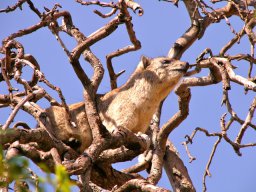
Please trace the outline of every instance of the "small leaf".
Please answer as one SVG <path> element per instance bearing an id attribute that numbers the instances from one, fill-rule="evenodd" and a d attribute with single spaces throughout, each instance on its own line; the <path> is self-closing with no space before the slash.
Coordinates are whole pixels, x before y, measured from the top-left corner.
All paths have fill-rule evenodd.
<path id="1" fill-rule="evenodd" d="M 68 174 L 64 166 L 60 165 L 58 165 L 55 167 L 56 179 L 56 183 L 57 183 L 56 187 L 57 187 L 56 191 L 59 192 L 71 192 L 70 187 L 73 186 L 72 182 L 71 182 Z"/>

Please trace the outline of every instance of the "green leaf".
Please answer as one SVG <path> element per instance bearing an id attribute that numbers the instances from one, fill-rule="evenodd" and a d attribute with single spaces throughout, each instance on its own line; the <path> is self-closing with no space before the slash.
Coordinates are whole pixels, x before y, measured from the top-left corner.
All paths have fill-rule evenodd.
<path id="1" fill-rule="evenodd" d="M 68 192 L 72 191 L 70 189 L 73 185 L 71 181 L 70 180 L 69 176 L 64 166 L 60 165 L 58 165 L 55 167 L 56 179 L 56 188 L 57 186 L 56 191 L 59 192 Z"/>
<path id="2" fill-rule="evenodd" d="M 27 169 L 29 165 L 28 160 L 23 157 L 17 156 L 18 157 L 14 157 L 6 161 L 6 162 L 8 169 L 8 176 L 13 180 L 17 180 L 21 178 L 29 178 L 29 173 Z"/>
<path id="3" fill-rule="evenodd" d="M 4 161 L 3 156 L 4 156 L 2 148 L 2 145 L 0 145 L 0 177 L 3 176 L 4 170 Z"/>

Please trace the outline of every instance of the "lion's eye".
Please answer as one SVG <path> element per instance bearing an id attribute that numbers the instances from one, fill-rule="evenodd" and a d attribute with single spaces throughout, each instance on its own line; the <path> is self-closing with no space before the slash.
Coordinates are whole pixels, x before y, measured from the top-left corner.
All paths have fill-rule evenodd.
<path id="1" fill-rule="evenodd" d="M 170 60 L 166 59 L 165 58 L 162 62 L 162 64 L 170 64 Z"/>

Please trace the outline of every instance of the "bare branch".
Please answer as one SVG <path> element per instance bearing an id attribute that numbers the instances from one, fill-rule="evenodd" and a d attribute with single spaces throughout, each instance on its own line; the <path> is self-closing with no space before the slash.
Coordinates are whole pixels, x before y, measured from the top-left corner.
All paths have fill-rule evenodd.
<path id="1" fill-rule="evenodd" d="M 121 3 L 121 9 L 122 19 L 125 23 L 126 27 L 130 40 L 131 41 L 133 45 L 127 46 L 112 53 L 107 55 L 106 57 L 107 65 L 109 73 L 111 85 L 112 90 L 113 89 L 117 88 L 117 83 L 116 81 L 117 77 L 121 75 L 121 73 L 117 74 L 115 74 L 112 64 L 112 59 L 119 56 L 132 51 L 135 51 L 141 48 L 141 44 L 140 44 L 139 40 L 137 40 L 135 33 L 133 29 L 133 25 L 131 22 L 131 17 L 127 9 L 128 3 L 130 5 L 131 6 L 129 2 L 135 3 L 129 0 L 128 1 L 126 0 L 125 2 Z M 127 7 L 125 3 L 127 3 Z M 137 6 L 136 4 L 135 6 Z"/>
<path id="2" fill-rule="evenodd" d="M 135 13 L 137 12 L 139 16 L 142 16 L 144 12 L 144 11 L 140 5 L 132 0 L 124 0 L 124 1 L 127 6 L 128 7 L 132 9 Z"/>
<path id="3" fill-rule="evenodd" d="M 28 101 L 34 96 L 32 92 L 31 94 L 28 95 L 17 104 L 12 112 L 8 118 L 5 124 L 3 125 L 2 130 L 6 130 L 12 122 L 20 108 Z"/>
<path id="4" fill-rule="evenodd" d="M 241 36 L 242 38 L 244 34 L 245 36 L 245 28 L 244 28 L 232 39 L 222 48 L 220 52 L 220 56 L 224 56 L 224 55 L 227 51 L 229 49 L 236 43 L 238 43 L 241 38 Z"/>
<path id="5" fill-rule="evenodd" d="M 135 165 L 133 165 L 133 166 L 123 170 L 123 172 L 128 173 L 137 173 L 144 170 L 149 168 L 150 167 L 150 163 L 152 159 L 153 156 L 152 151 L 153 150 L 148 151 L 145 157 L 143 153 L 142 156 L 143 154 L 143 158 L 141 158 L 141 161 L 139 156 L 139 162 Z"/>
<path id="6" fill-rule="evenodd" d="M 94 10 L 94 13 L 98 15 L 103 18 L 107 18 L 112 16 L 113 15 L 117 12 L 117 9 L 115 8 L 113 8 L 112 11 L 106 14 L 104 14 L 97 10 Z"/>
<path id="7" fill-rule="evenodd" d="M 121 16 L 117 16 L 113 19 L 106 25 L 92 34 L 85 40 L 80 44 L 72 50 L 72 59 L 71 63 L 75 61 L 72 60 L 77 60 L 85 49 L 89 47 L 98 41 L 106 37 L 112 33 L 112 32 L 116 30 L 118 25 L 121 24 L 120 17 Z"/>
<path id="8" fill-rule="evenodd" d="M 134 189 L 140 189 L 141 191 L 148 192 L 156 192 L 154 191 L 163 192 L 170 192 L 170 191 L 163 188 L 157 187 L 146 182 L 146 181 L 139 179 L 135 179 L 131 180 L 126 183 L 118 189 L 114 191 L 119 192 L 130 191 Z"/>
<path id="9" fill-rule="evenodd" d="M 98 5 L 104 7 L 110 7 L 114 8 L 117 6 L 112 2 L 108 3 L 99 1 L 95 0 L 97 1 L 89 1 L 75 0 L 76 2 L 82 5 Z"/>
<path id="10" fill-rule="evenodd" d="M 0 13 L 3 12 L 7 12 L 5 13 L 11 12 L 17 9 L 17 8 L 22 9 L 23 2 L 24 3 L 28 0 L 18 0 L 18 2 L 14 5 L 10 7 L 9 5 L 6 9 L 2 9 L 1 8 Z"/>
<path id="11" fill-rule="evenodd" d="M 193 130 L 195 131 L 191 134 L 193 135 L 189 137 L 190 136 L 186 135 L 185 138 L 187 138 L 187 141 L 182 142 L 182 145 L 184 145 L 186 152 L 189 158 L 189 163 L 191 163 L 195 160 L 197 159 L 193 156 L 191 154 L 188 148 L 188 145 L 189 143 L 192 144 L 192 140 L 194 135 L 196 132 L 196 130 Z"/>
<path id="12" fill-rule="evenodd" d="M 203 178 L 203 191 L 205 192 L 207 191 L 206 184 L 206 176 L 211 176 L 211 174 L 209 170 L 209 168 L 212 162 L 213 158 L 213 156 L 214 156 L 219 143 L 220 143 L 222 138 L 220 136 L 217 141 L 215 143 L 213 147 L 212 151 L 210 155 L 210 157 L 208 161 L 206 166 L 205 171 Z"/>
<path id="13" fill-rule="evenodd" d="M 225 21 L 230 30 L 230 41 L 219 51 L 219 55 L 214 55 L 210 48 L 206 48 L 195 60 L 195 64 L 188 65 L 181 75 L 185 76 L 176 89 L 179 107 L 178 111 L 160 128 L 163 100 L 151 120 L 147 134 L 135 133 L 131 132 L 127 126 L 115 126 L 116 121 L 111 128 L 105 122 L 103 111 L 108 111 L 109 103 L 102 109 L 99 103 L 103 97 L 97 95 L 98 89 L 102 81 L 105 69 L 100 60 L 103 55 L 95 56 L 90 47 L 112 34 L 121 24 L 125 24 L 126 30 L 131 44 L 106 55 L 106 67 L 110 77 L 111 89 L 117 88 L 117 79 L 125 70 L 115 73 L 111 59 L 141 48 L 141 44 L 136 36 L 132 21 L 131 10 L 140 16 L 145 12 L 135 0 L 119 0 L 115 2 L 91 1 L 75 0 L 79 5 L 94 5 L 108 8 L 107 14 L 98 10 L 93 11 L 102 18 L 108 18 L 106 24 L 87 37 L 72 21 L 71 11 L 59 11 L 62 5 L 56 4 L 51 8 L 42 7 L 45 11 L 41 13 L 31 0 L 18 0 L 15 4 L 0 11 L 6 13 L 14 11 L 27 3 L 31 11 L 39 17 L 40 21 L 35 24 L 11 34 L 2 40 L 2 46 L 0 52 L 3 56 L 0 60 L 1 69 L 0 80 L 4 84 L 5 88 L 0 95 L 0 108 L 12 109 L 11 113 L 0 128 L 0 144 L 6 152 L 6 159 L 19 155 L 26 156 L 38 165 L 43 162 L 53 173 L 55 165 L 64 164 L 69 175 L 79 175 L 79 180 L 73 180 L 82 191 L 102 190 L 109 191 L 170 191 L 156 186 L 162 175 L 162 168 L 164 167 L 174 191 L 196 191 L 187 170 L 173 145 L 168 140 L 169 135 L 189 116 L 189 106 L 191 95 L 190 88 L 222 83 L 223 101 L 227 111 L 220 119 L 220 131 L 211 133 L 206 129 L 197 127 L 183 144 L 191 161 L 196 159 L 190 153 L 188 144 L 192 144 L 198 131 L 203 133 L 208 137 L 217 137 L 208 161 L 203 178 L 204 191 L 206 191 L 206 176 L 210 176 L 210 168 L 219 143 L 223 140 L 233 148 L 237 155 L 242 156 L 240 149 L 248 147 L 255 147 L 256 143 L 244 143 L 247 131 L 250 127 L 256 130 L 253 120 L 256 106 L 256 96 L 252 102 L 245 120 L 238 116 L 229 98 L 229 89 L 235 84 L 244 87 L 246 91 L 253 94 L 256 90 L 256 79 L 253 75 L 253 66 L 256 62 L 254 52 L 256 39 L 254 29 L 256 23 L 255 12 L 250 6 L 255 6 L 255 1 L 219 0 L 213 0 L 209 2 L 202 0 L 183 0 L 185 10 L 188 14 L 191 24 L 187 31 L 179 38 L 175 42 L 169 51 L 168 56 L 173 61 L 181 58 L 184 53 L 199 39 L 203 37 L 208 27 L 221 21 Z M 80 134 L 80 127 L 75 125 L 80 120 L 67 104 L 61 89 L 53 84 L 44 76 L 36 59 L 31 55 L 25 53 L 23 45 L 15 39 L 28 36 L 44 27 L 48 27 L 57 40 L 67 57 L 84 89 L 84 95 L 82 119 L 87 122 L 91 140 L 88 145 L 79 151 L 68 142 L 75 140 L 75 145 L 81 144 L 72 136 Z M 71 131 L 67 131 L 68 141 L 60 139 L 59 135 L 66 134 L 64 129 L 58 130 L 61 126 L 55 126 L 55 118 L 51 119 L 47 111 L 40 106 L 41 102 L 44 98 L 50 102 L 52 110 L 56 105 L 63 110 L 63 123 L 70 127 Z M 250 53 L 239 53 L 235 55 L 230 55 L 229 51 L 239 44 L 240 39 L 245 36 L 249 38 Z M 37 128 L 30 128 L 29 123 L 25 121 L 15 122 L 15 118 L 20 109 L 31 115 L 38 124 Z M 133 159 L 139 155 L 139 163 L 121 171 L 116 170 L 112 167 L 112 163 L 128 161 Z M 248 77 L 241 76 L 232 64 L 233 60 L 242 61 L 248 65 Z M 66 39 L 60 37 L 63 31 L 78 43 L 70 51 Z M 90 78 L 80 60 L 81 54 L 93 69 L 93 74 Z M 238 16 L 244 26 L 236 32 L 236 25 L 230 22 L 232 16 Z M 234 140 L 229 136 L 236 121 L 241 125 L 239 132 Z M 61 104 L 51 95 L 48 89 L 57 91 Z M 149 174 L 145 180 L 138 172 L 147 170 Z M 202 76 L 201 68 L 209 69 L 209 75 Z M 113 91 L 109 100 L 115 99 L 118 89 Z M 144 105 L 138 115 L 143 116 L 147 109 Z M 33 73 L 29 77 L 23 74 L 27 68 Z M 8 190 L 9 180 L 2 180 L 1 174 L 1 181 L 8 183 L 2 190 Z M 179 0 L 165 0 L 178 6 Z M 145 63 L 143 70 L 150 71 L 151 67 Z M 215 8 L 211 3 L 221 2 L 219 8 Z M 116 115 L 121 107 L 117 105 L 115 109 Z M 226 124 L 225 120 L 228 114 L 229 119 Z M 21 86 L 21 91 L 15 88 Z M 62 25 L 58 20 L 62 18 Z M 187 68 L 191 69 L 185 74 Z"/>
<path id="14" fill-rule="evenodd" d="M 171 183 L 174 191 L 185 191 L 194 192 L 196 191 L 193 185 L 192 181 L 189 176 L 187 169 L 182 161 L 179 156 L 178 152 L 170 141 L 167 142 L 167 147 L 164 160 L 164 168 Z"/>
<path id="15" fill-rule="evenodd" d="M 240 131 L 237 136 L 236 141 L 236 143 L 240 144 L 243 137 L 249 125 L 249 122 L 250 124 L 254 115 L 256 104 L 256 99 L 255 97 L 251 105 L 247 116 L 242 126 L 241 127 Z"/>

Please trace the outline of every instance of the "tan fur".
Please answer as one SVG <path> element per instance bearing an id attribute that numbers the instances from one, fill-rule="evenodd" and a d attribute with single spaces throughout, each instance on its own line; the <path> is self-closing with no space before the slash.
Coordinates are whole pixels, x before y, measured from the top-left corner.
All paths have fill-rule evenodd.
<path id="1" fill-rule="evenodd" d="M 137 68 L 128 81 L 122 86 L 106 94 L 98 99 L 97 105 L 100 117 L 103 123 L 111 133 L 116 127 L 122 127 L 130 130 L 135 133 L 140 132 L 144 133 L 148 127 L 153 114 L 162 100 L 166 97 L 179 81 L 186 71 L 188 67 L 187 63 L 162 57 L 151 59 L 144 57 L 143 56 Z M 84 109 L 84 103 L 80 102 L 69 106 L 73 122 L 75 122 L 77 127 L 75 128 L 70 127 L 66 119 L 66 115 L 63 108 L 54 106 L 46 110 L 54 128 L 53 131 L 56 137 L 66 142 L 71 138 L 75 138 L 82 143 L 78 150 L 81 152 L 91 144 L 92 140 L 92 135 Z"/>

